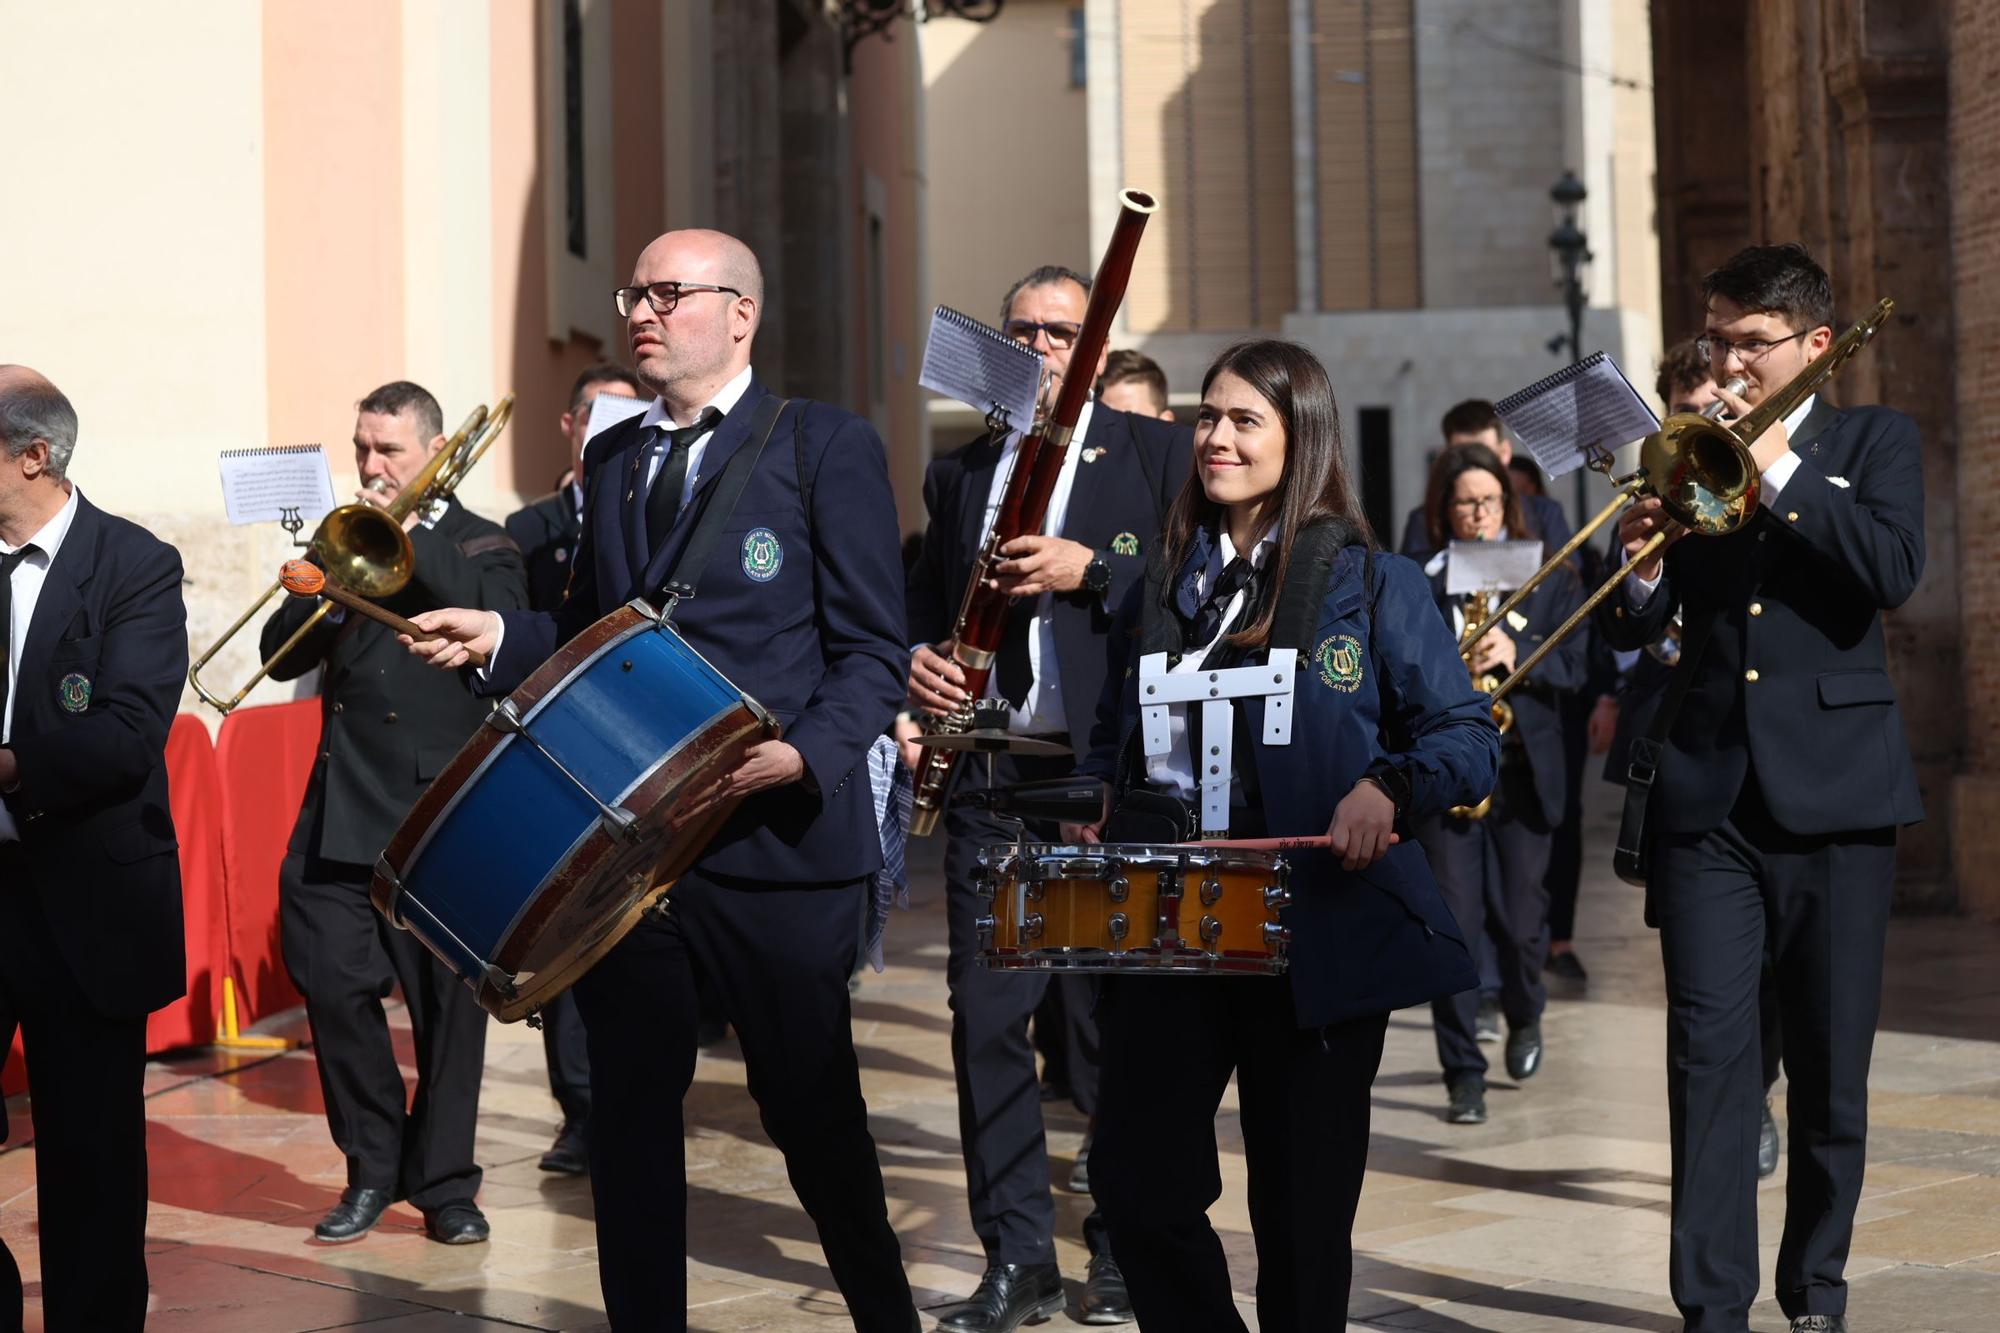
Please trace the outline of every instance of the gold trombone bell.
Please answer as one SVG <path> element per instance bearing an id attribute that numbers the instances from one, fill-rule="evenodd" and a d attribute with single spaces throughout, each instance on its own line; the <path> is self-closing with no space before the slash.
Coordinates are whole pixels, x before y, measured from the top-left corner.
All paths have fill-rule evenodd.
<path id="1" fill-rule="evenodd" d="M 373 602 L 398 593 L 415 574 L 414 552 L 403 522 L 411 515 L 451 496 L 509 422 L 515 401 L 511 393 L 502 397 L 490 411 L 481 404 L 414 477 L 386 506 L 357 502 L 341 506 L 324 515 L 309 544 L 330 581 Z M 199 697 L 226 716 L 334 607 L 325 600 L 234 694 L 225 698 L 204 685 L 199 672 L 281 591 L 283 584 L 275 580 L 190 666 L 188 681 Z"/>

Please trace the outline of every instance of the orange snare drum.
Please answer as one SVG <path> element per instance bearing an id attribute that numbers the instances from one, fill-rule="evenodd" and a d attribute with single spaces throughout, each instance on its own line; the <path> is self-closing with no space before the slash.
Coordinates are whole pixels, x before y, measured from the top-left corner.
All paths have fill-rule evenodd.
<path id="1" fill-rule="evenodd" d="M 1014 843 L 983 848 L 975 888 L 988 907 L 977 923 L 980 961 L 992 969 L 1055 969 L 1084 972 L 1160 971 L 1166 973 L 1271 975 L 1286 970 L 1289 933 L 1280 922 L 1280 911 L 1290 900 L 1285 859 L 1272 853 L 1190 846 L 1127 844 L 1062 845 Z"/>

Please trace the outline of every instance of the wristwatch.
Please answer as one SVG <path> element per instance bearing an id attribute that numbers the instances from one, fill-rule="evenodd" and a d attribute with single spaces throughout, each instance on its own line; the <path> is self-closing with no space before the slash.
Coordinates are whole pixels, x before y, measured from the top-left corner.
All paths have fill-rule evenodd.
<path id="1" fill-rule="evenodd" d="M 1362 776 L 1362 780 L 1374 783 L 1390 798 L 1399 816 L 1407 811 L 1413 796 L 1412 788 L 1408 774 L 1403 768 L 1394 765 L 1385 759 L 1377 759 Z"/>
<path id="2" fill-rule="evenodd" d="M 1082 585 L 1085 590 L 1100 596 L 1108 590 L 1111 580 L 1111 570 L 1101 551 L 1094 554 L 1082 573 Z"/>

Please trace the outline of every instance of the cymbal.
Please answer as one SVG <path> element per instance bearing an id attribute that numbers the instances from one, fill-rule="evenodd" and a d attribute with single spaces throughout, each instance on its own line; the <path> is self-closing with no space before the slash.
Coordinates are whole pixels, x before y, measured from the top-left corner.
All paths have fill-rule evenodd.
<path id="1" fill-rule="evenodd" d="M 925 734 L 913 738 L 915 744 L 928 748 L 985 753 L 1005 753 L 1039 756 L 1060 756 L 1072 754 L 1070 748 L 1055 742 L 1020 736 L 998 728 L 992 729 L 974 729 L 952 734 Z"/>

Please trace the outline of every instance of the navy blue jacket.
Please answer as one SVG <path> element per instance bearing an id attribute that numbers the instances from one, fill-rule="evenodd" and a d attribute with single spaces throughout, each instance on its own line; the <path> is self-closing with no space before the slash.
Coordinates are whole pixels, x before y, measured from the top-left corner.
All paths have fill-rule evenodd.
<path id="1" fill-rule="evenodd" d="M 1087 434 L 1069 447 L 1082 450 L 1060 536 L 1097 550 L 1111 570 L 1111 584 L 1102 597 L 1084 590 L 1051 597 L 1059 679 L 1074 754 L 1085 754 L 1096 704 L 1102 689 L 1105 658 L 1102 640 L 1127 589 L 1143 581 L 1147 553 L 1154 548 L 1170 505 L 1192 472 L 1192 429 L 1157 419 L 1124 413 L 1094 404 Z M 981 538 L 985 509 L 1005 441 L 988 435 L 932 461 L 926 472 L 924 494 L 928 522 L 921 553 L 908 575 L 908 642 L 935 644 L 951 636 Z M 1009 619 L 1008 633 L 1028 633 L 1029 617 Z"/>
<path id="2" fill-rule="evenodd" d="M 1337 804 L 1377 759 L 1387 758 L 1408 772 L 1413 797 L 1406 818 L 1478 802 L 1492 789 L 1500 746 L 1482 695 L 1475 692 L 1420 568 L 1397 555 L 1376 554 L 1372 588 L 1364 587 L 1362 547 L 1350 546 L 1337 558 L 1312 641 L 1302 647 L 1289 746 L 1262 743 L 1262 700 L 1236 700 L 1256 741 L 1248 760 L 1256 766 L 1270 836 L 1313 836 L 1327 833 Z M 1402 841 L 1366 872 L 1346 873 L 1328 852 L 1291 853 L 1293 902 L 1282 918 L 1291 931 L 1290 975 L 1298 1024 L 1308 1028 L 1384 1012 L 1469 988 L 1478 983 L 1462 933 L 1442 898 L 1423 852 L 1406 830 Z M 1137 686 L 1139 628 L 1144 609 L 1143 582 L 1124 599 L 1111 639 L 1111 669 L 1084 771 L 1112 782 L 1139 721 Z M 1172 586 L 1181 613 L 1194 614 L 1196 576 L 1208 561 L 1211 537 L 1204 531 Z M 1337 669 L 1348 659 L 1360 662 L 1358 679 Z"/>
<path id="3" fill-rule="evenodd" d="M 835 407 L 797 399 L 786 409 L 734 509 L 707 568 L 696 575 L 697 595 L 677 607 L 672 622 L 691 647 L 783 722 L 783 738 L 801 754 L 807 771 L 801 781 L 757 793 L 724 825 L 697 864 L 707 872 L 781 883 L 845 881 L 869 875 L 880 866 L 880 844 L 863 759 L 872 741 L 888 727 L 902 699 L 908 666 L 898 524 L 881 441 L 867 422 Z M 749 441 L 750 421 L 767 390 L 755 380 L 707 443 L 692 498 L 663 544 L 649 552 L 645 536 L 645 451 L 653 437 L 635 418 L 607 429 L 586 454 L 585 522 L 569 596 L 554 612 L 504 612 L 505 636 L 484 692 L 504 694 L 582 629 L 635 597 L 656 599 L 728 459 Z M 744 549 L 749 535 L 762 528 L 775 536 L 782 559 L 775 574 L 753 578 Z M 801 504 L 801 472 L 811 493 L 810 515 Z M 794 418 L 803 412 L 803 436 L 795 448 Z"/>
<path id="4" fill-rule="evenodd" d="M 1585 633 L 1580 625 L 1537 665 L 1530 679 L 1510 691 L 1504 700 L 1514 712 L 1514 730 L 1528 760 L 1543 817 L 1551 827 L 1561 823 L 1566 800 L 1567 770 L 1564 748 L 1563 698 L 1584 684 L 1587 672 Z M 1565 564 L 1544 578 L 1515 611 L 1524 623 L 1519 629 L 1509 620 L 1499 626 L 1516 644 L 1516 662 L 1523 662 L 1582 603 L 1584 595 L 1577 574 Z M 1451 605 L 1461 600 L 1446 594 L 1443 571 L 1432 579 L 1433 596 L 1448 625 Z"/>
<path id="5" fill-rule="evenodd" d="M 185 994 L 186 978 L 181 878 L 163 754 L 189 664 L 179 553 L 147 531 L 78 497 L 78 510 L 41 588 L 18 663 L 10 746 L 19 761 L 19 789 L 5 797 L 28 859 L 28 890 L 38 894 L 61 957 L 92 1007 L 106 1017 L 130 1019 L 162 1007 Z"/>
<path id="6" fill-rule="evenodd" d="M 569 486 L 540 498 L 507 517 L 504 530 L 520 549 L 526 569 L 529 608 L 550 611 L 560 602 L 568 584 L 572 558 L 582 531 Z"/>
<path id="7" fill-rule="evenodd" d="M 1794 835 L 1815 836 L 1891 827 L 1921 820 L 1922 804 L 1886 660 L 1881 611 L 1901 605 L 1917 587 L 1925 557 L 1921 445 L 1917 428 L 1904 414 L 1884 407 L 1834 408 L 1821 399 L 1792 442 L 1801 463 L 1772 506 L 1763 505 L 1742 529 L 1723 537 L 1688 536 L 1668 548 L 1661 584 L 1642 607 L 1632 609 L 1622 588 L 1599 606 L 1599 624 L 1614 647 L 1635 649 L 1657 638 L 1678 606 L 1685 622 L 1682 670 L 1690 669 L 1686 647 L 1711 626 L 1661 760 L 1648 818 L 1661 833 L 1693 834 L 1713 830 L 1725 820 L 1752 772 L 1776 823 Z"/>

